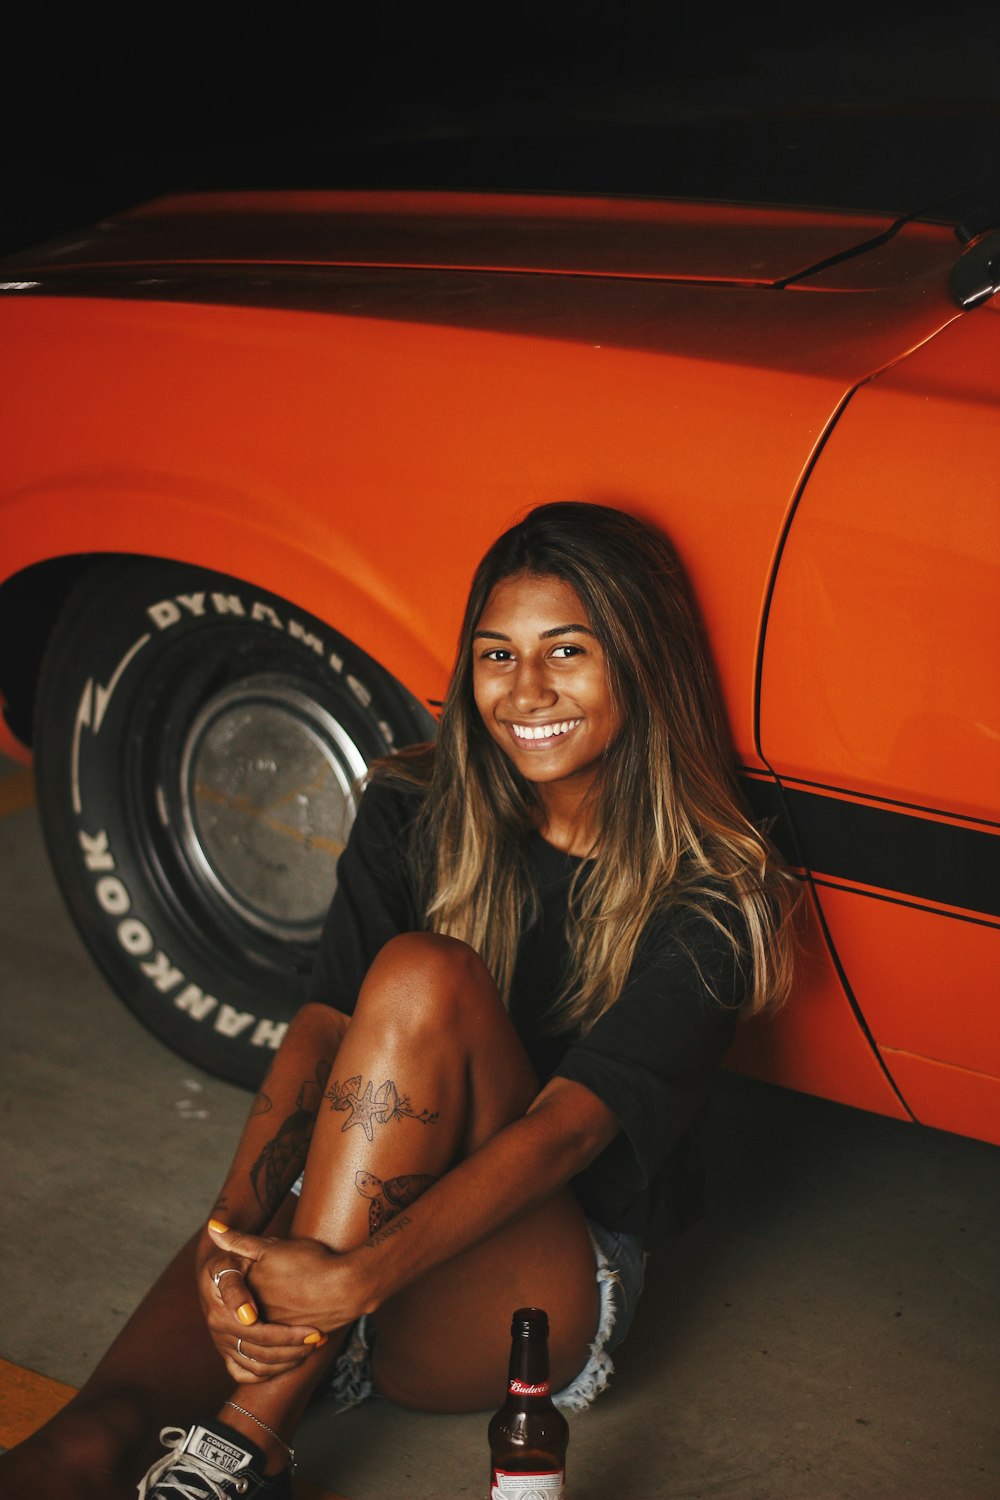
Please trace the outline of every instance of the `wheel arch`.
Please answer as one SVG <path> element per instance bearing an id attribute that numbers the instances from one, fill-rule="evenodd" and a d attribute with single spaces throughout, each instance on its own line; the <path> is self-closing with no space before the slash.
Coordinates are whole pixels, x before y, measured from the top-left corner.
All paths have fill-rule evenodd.
<path id="1" fill-rule="evenodd" d="M 36 690 L 42 662 L 56 620 L 68 597 L 88 572 L 100 566 L 102 555 L 89 553 L 46 559 L 15 572 L 0 585 L 0 695 L 6 727 L 17 745 L 30 750 L 34 743 Z"/>
<path id="2" fill-rule="evenodd" d="M 4 507 L 8 574 L 0 586 L 0 696 L 7 728 L 17 745 L 34 746 L 34 696 L 45 648 L 60 610 L 84 574 L 115 560 L 124 565 L 170 561 L 224 574 L 250 587 L 262 588 L 323 621 L 371 658 L 429 712 L 444 693 L 452 641 L 443 641 L 420 616 L 418 602 L 380 575 L 376 564 L 336 532 L 333 524 L 290 512 L 279 526 L 256 505 L 230 497 L 181 497 L 156 492 L 115 481 L 106 487 L 78 486 L 22 495 Z M 59 555 L 52 554 L 52 537 L 59 538 Z"/>

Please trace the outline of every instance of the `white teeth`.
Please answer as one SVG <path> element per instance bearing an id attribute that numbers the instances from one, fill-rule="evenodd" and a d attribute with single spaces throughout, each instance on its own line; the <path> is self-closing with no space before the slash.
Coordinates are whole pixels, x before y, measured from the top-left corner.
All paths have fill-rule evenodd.
<path id="1" fill-rule="evenodd" d="M 530 726 L 512 723 L 511 727 L 515 736 L 522 740 L 547 740 L 567 733 L 583 721 L 579 718 L 570 720 L 534 726 Z"/>

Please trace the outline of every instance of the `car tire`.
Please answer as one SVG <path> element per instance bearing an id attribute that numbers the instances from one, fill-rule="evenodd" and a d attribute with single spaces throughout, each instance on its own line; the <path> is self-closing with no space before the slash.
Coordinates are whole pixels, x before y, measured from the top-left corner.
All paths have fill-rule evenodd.
<path id="1" fill-rule="evenodd" d="M 145 1025 L 179 1054 L 208 1071 L 250 1088 L 258 1084 L 305 993 L 323 918 L 334 888 L 336 857 L 353 820 L 358 780 L 372 760 L 434 732 L 434 719 L 390 675 L 333 629 L 273 594 L 231 578 L 172 563 L 117 561 L 99 565 L 82 579 L 56 621 L 40 674 L 35 729 L 38 800 L 48 851 L 69 910 L 94 958 L 115 991 Z"/>

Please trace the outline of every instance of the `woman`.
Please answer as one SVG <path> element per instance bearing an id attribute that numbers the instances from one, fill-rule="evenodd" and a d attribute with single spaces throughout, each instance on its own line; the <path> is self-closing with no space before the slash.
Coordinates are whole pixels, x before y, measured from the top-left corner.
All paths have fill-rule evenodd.
<path id="1" fill-rule="evenodd" d="M 23 1483 L 44 1473 L 50 1497 L 131 1494 L 162 1422 L 165 1451 L 138 1486 L 140 1497 L 287 1497 L 294 1430 L 312 1393 L 331 1380 L 345 1402 L 375 1389 L 403 1405 L 436 1411 L 490 1409 L 500 1399 L 512 1308 L 533 1303 L 549 1310 L 553 1383 L 564 1406 L 584 1408 L 603 1387 L 641 1289 L 643 1237 L 690 1219 L 698 1187 L 688 1138 L 740 1015 L 782 1002 L 790 983 L 795 884 L 738 805 L 721 712 L 676 557 L 652 528 L 618 510 L 564 502 L 538 507 L 490 548 L 473 580 L 437 745 L 404 752 L 374 771 L 343 857 L 308 1004 L 294 1021 L 246 1127 L 212 1220 L 164 1274 L 73 1404 L 3 1463 Z M 476 1329 L 476 1339 L 453 1340 L 452 1329 Z"/>

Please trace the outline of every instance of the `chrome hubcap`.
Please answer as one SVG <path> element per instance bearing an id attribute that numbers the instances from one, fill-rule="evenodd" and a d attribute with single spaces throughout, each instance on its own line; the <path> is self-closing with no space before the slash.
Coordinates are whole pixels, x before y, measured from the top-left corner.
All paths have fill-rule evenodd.
<path id="1" fill-rule="evenodd" d="M 181 764 L 182 839 L 192 870 L 246 922 L 276 938 L 312 942 L 318 935 L 335 886 L 336 862 L 356 813 L 356 784 L 366 771 L 366 759 L 334 716 L 282 677 L 260 675 L 230 687 L 208 702 L 190 727 Z"/>

